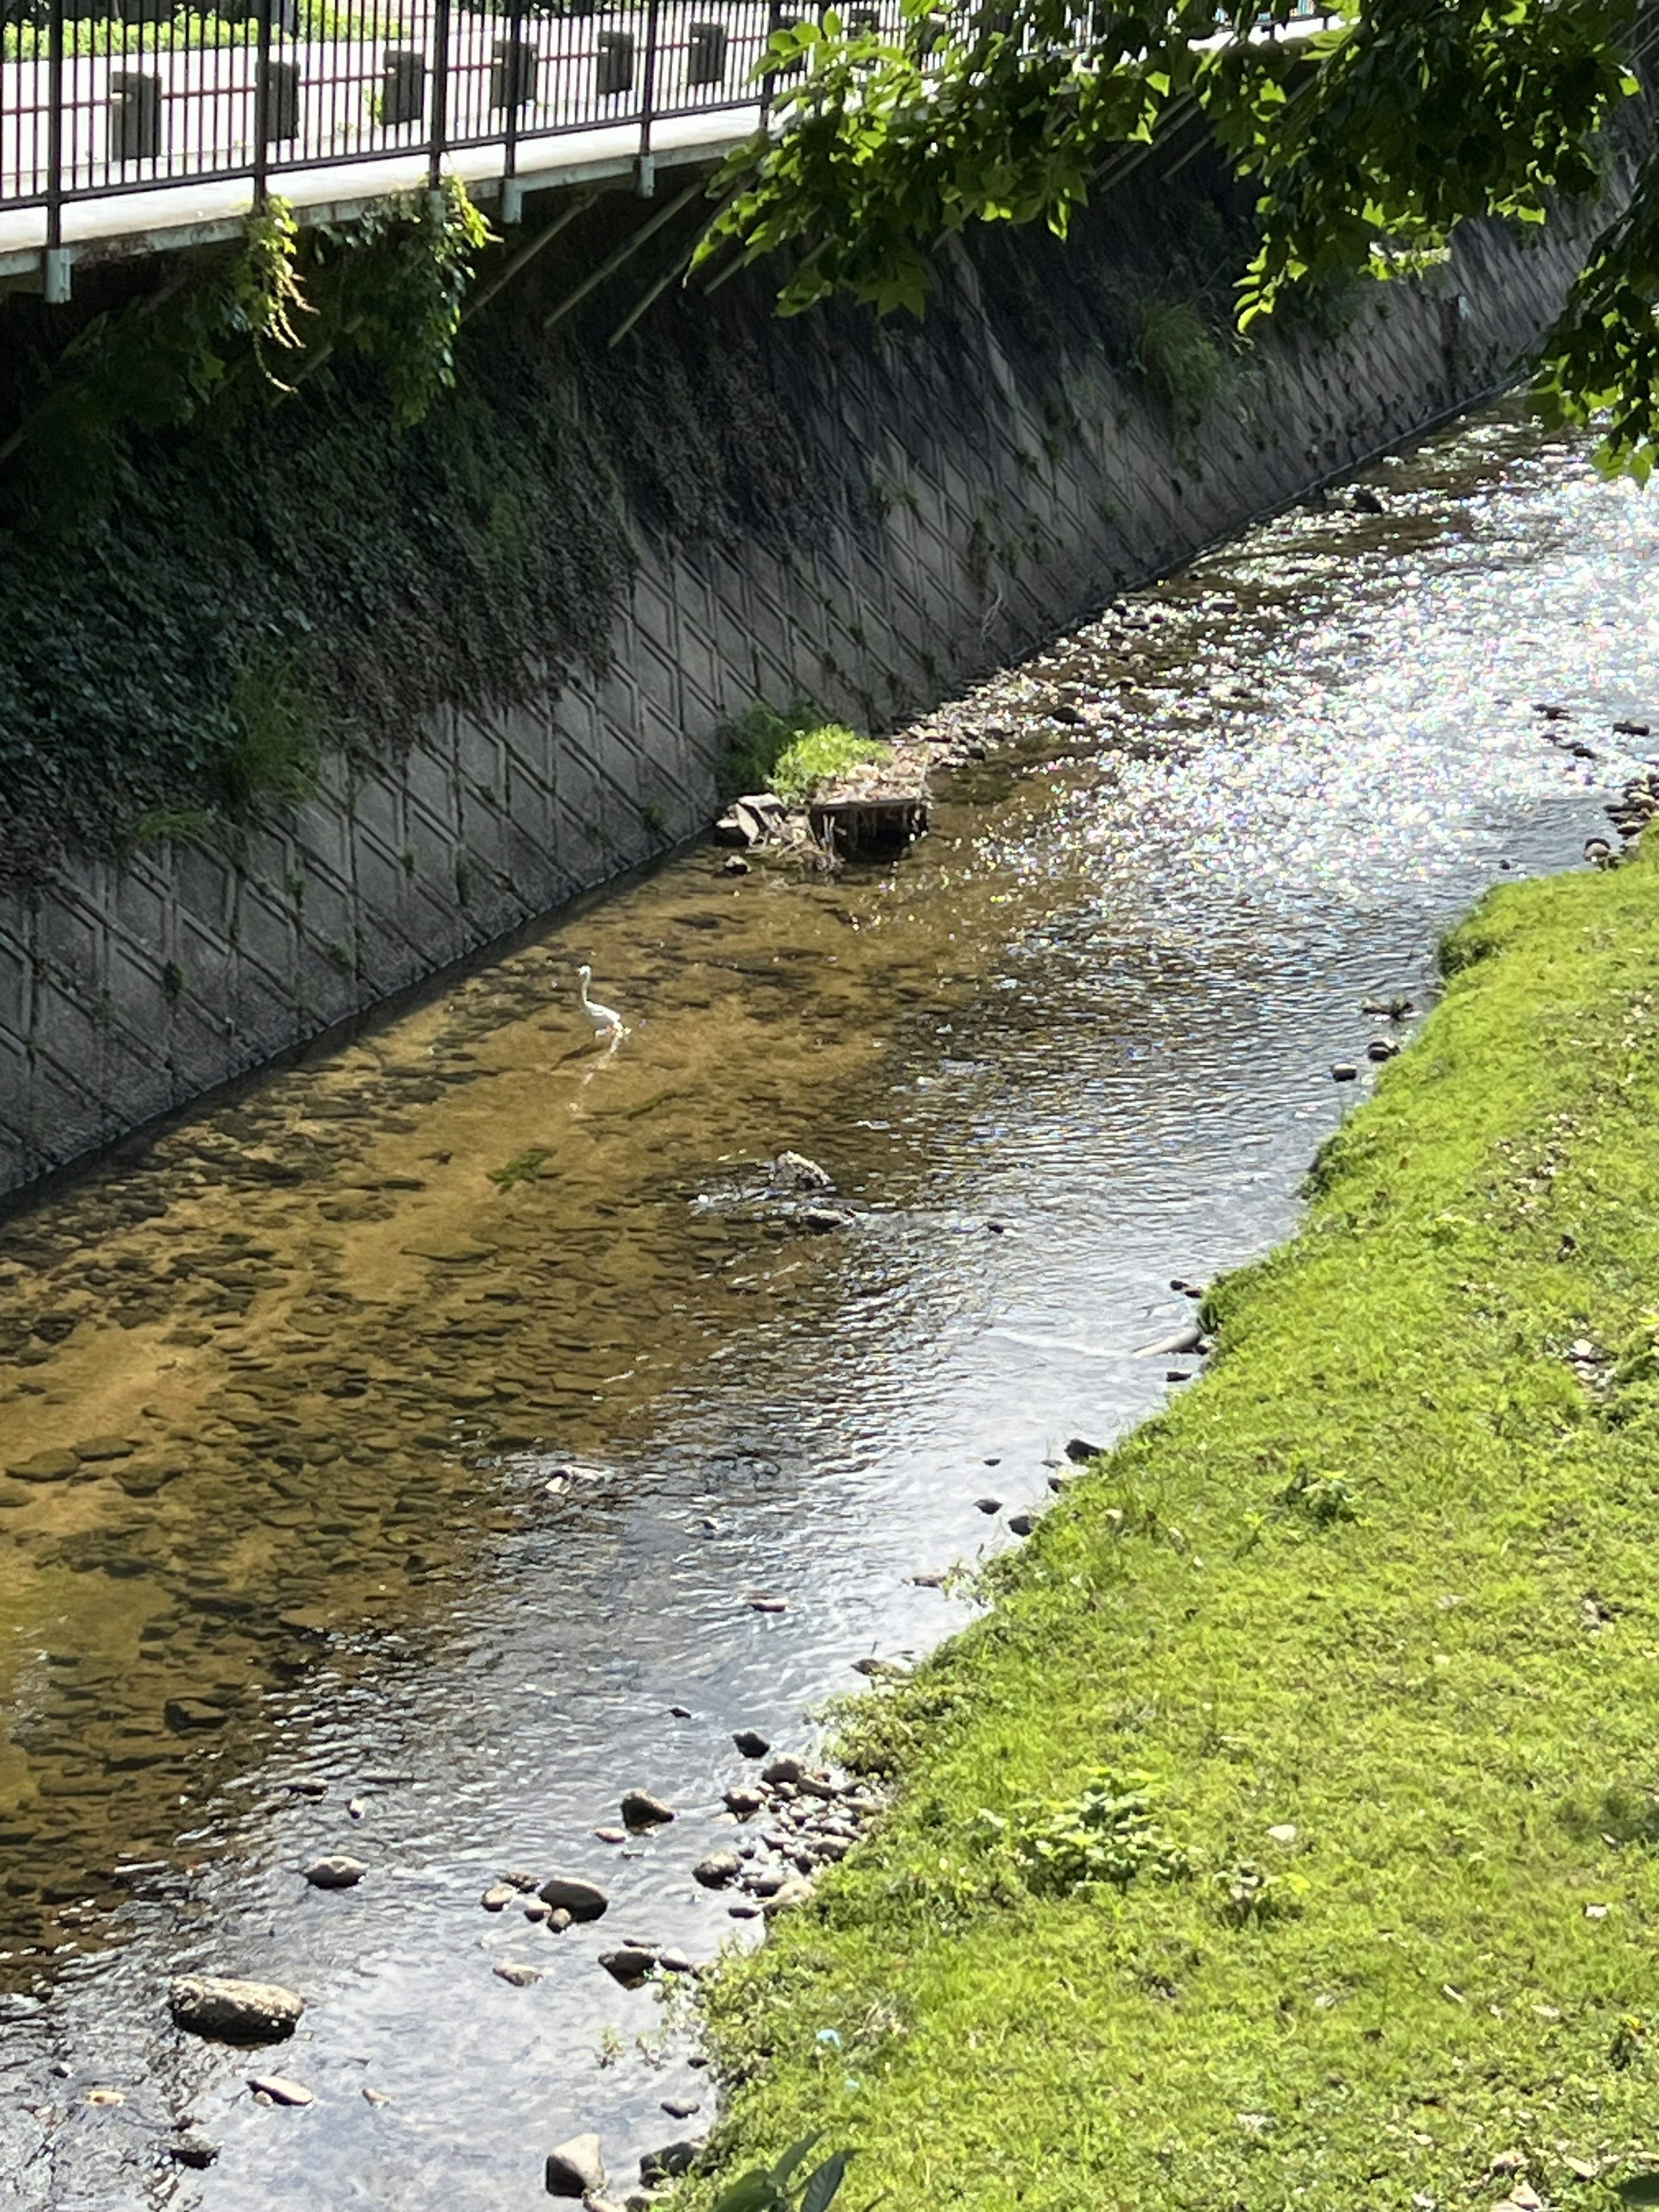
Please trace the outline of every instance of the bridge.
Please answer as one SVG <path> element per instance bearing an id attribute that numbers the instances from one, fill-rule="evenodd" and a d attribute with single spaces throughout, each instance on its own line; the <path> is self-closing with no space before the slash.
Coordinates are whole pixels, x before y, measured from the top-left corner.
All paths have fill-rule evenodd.
<path id="1" fill-rule="evenodd" d="M 0 21 L 0 285 L 42 289 L 52 301 L 70 297 L 76 260 L 201 245 L 237 234 L 249 210 L 278 191 L 306 222 L 349 219 L 380 200 L 459 177 L 515 222 L 529 191 L 619 179 L 649 195 L 659 167 L 715 161 L 759 128 L 775 83 L 757 74 L 773 31 L 800 20 L 787 0 L 567 0 L 562 9 L 514 0 L 491 9 L 447 0 L 230 0 L 219 14 L 175 13 L 167 0 L 122 0 L 119 15 L 100 12 L 96 0 L 48 0 L 22 20 Z M 897 0 L 848 0 L 848 25 L 898 31 Z M 1297 0 L 1297 15 L 1310 28 L 1330 15 L 1316 0 Z"/>

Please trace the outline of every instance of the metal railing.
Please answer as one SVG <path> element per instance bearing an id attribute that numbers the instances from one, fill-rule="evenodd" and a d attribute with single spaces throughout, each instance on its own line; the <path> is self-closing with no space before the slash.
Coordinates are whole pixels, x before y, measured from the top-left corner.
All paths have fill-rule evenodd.
<path id="1" fill-rule="evenodd" d="M 489 149 L 493 158 L 474 172 L 514 179 L 531 148 L 545 171 L 548 142 L 590 137 L 594 155 L 611 149 L 649 163 L 654 131 L 684 143 L 721 135 L 696 130 L 696 118 L 744 111 L 758 121 L 767 89 L 753 76 L 772 31 L 799 18 L 793 0 L 221 0 L 212 14 L 175 12 L 172 1 L 79 0 L 0 0 L 0 211 L 44 210 L 44 246 L 60 246 L 67 204 L 233 181 L 246 182 L 256 200 L 288 174 L 403 162 L 385 189 L 441 179 L 445 166 L 472 149 Z M 842 3 L 851 23 L 899 28 L 897 0 Z M 1298 0 L 1298 13 L 1316 22 L 1328 12 L 1311 0 Z"/>

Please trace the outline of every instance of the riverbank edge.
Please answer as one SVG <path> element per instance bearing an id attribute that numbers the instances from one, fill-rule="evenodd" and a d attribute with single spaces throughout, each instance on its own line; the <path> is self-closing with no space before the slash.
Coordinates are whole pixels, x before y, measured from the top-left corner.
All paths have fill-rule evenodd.
<path id="1" fill-rule="evenodd" d="M 843 1713 L 842 1755 L 897 1791 L 886 1822 L 750 1956 L 729 1960 L 706 1985 L 706 2029 L 728 2100 L 708 2162 L 679 2197 L 701 2207 L 732 2176 L 813 2130 L 858 2153 L 847 2200 L 970 2207 L 1299 2205 L 1613 2203 L 1606 2182 L 1653 2154 L 1644 2008 L 1658 1904 L 1659 1783 L 1650 1750 L 1659 1645 L 1649 1552 L 1659 1414 L 1659 1175 L 1650 1139 L 1658 1082 L 1659 859 L 1651 841 L 1622 868 L 1499 888 L 1446 940 L 1444 1000 L 1315 1164 L 1307 1222 L 1287 1245 L 1212 1291 L 1219 1348 L 1209 1375 L 1091 1465 L 986 1580 L 988 1612 L 915 1672 Z"/>

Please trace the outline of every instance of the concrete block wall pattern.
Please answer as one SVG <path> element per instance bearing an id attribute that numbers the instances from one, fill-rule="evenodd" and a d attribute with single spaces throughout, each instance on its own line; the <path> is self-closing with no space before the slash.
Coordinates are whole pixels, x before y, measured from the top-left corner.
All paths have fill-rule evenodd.
<path id="1" fill-rule="evenodd" d="M 826 453 L 855 441 L 877 495 L 867 514 L 819 534 L 808 553 L 635 534 L 639 560 L 607 674 L 548 689 L 532 708 L 457 707 L 411 733 L 404 757 L 372 773 L 335 758 L 316 797 L 220 848 L 165 842 L 127 861 L 72 864 L 35 895 L 0 895 L 0 1190 L 15 1190 L 422 981 L 524 922 L 695 834 L 714 812 L 720 727 L 755 701 L 811 696 L 844 718 L 879 730 L 1090 614 L 1118 590 L 1140 582 L 1501 382 L 1559 307 L 1582 242 L 1568 229 L 1522 237 L 1492 225 L 1461 234 L 1451 264 L 1431 280 L 1373 297 L 1341 337 L 1271 337 L 1193 429 L 1177 434 L 1139 380 L 1114 366 L 1097 339 L 1099 268 L 1041 240 L 1000 249 L 1045 254 L 1042 304 L 1051 331 L 1041 375 L 1001 337 L 974 260 L 956 252 L 937 308 L 918 326 L 843 315 L 775 324 L 766 346 L 817 349 L 818 416 L 805 430 Z"/>

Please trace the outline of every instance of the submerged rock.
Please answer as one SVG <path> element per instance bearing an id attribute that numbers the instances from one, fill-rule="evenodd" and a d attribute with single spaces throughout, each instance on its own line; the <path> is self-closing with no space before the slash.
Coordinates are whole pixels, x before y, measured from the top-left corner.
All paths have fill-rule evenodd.
<path id="1" fill-rule="evenodd" d="M 191 2169 L 204 2170 L 212 2165 L 220 2154 L 220 2146 L 198 2129 L 188 2128 L 174 2136 L 167 2147 L 170 2156 L 178 2163 Z"/>
<path id="2" fill-rule="evenodd" d="M 77 1471 L 81 1462 L 74 1452 L 61 1449 L 44 1449 L 20 1462 L 9 1463 L 7 1471 L 11 1475 L 24 1481 L 41 1483 L 67 1480 Z"/>
<path id="3" fill-rule="evenodd" d="M 173 2022 L 185 2031 L 227 2042 L 255 2043 L 278 2041 L 291 2035 L 304 2009 L 305 1999 L 282 1986 L 227 1977 L 189 1976 L 174 1978 L 170 1986 L 168 2002 Z"/>

